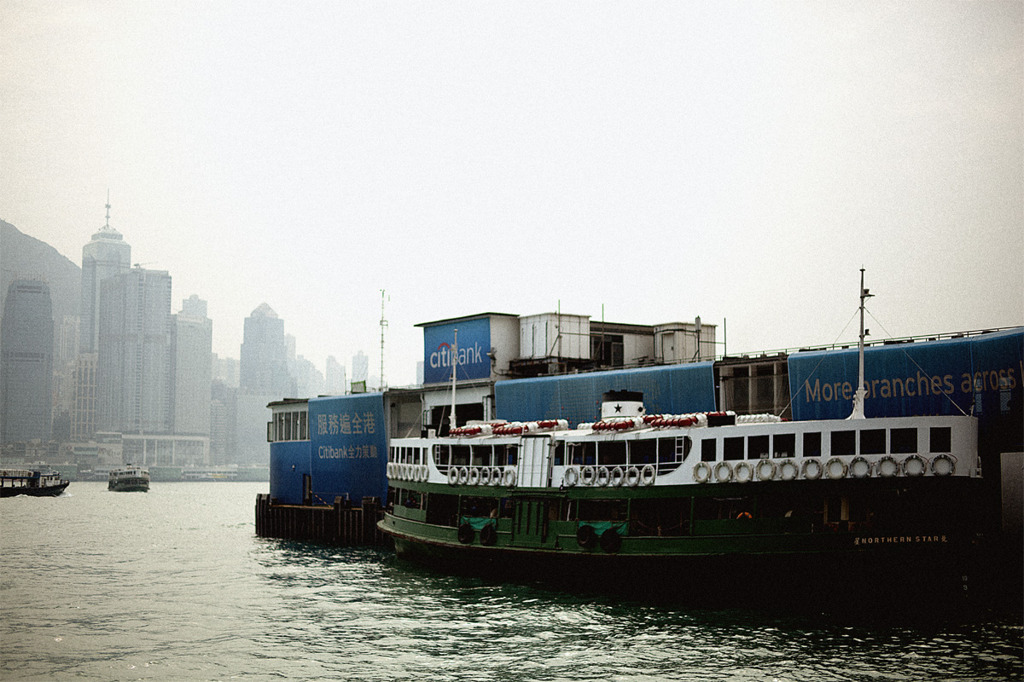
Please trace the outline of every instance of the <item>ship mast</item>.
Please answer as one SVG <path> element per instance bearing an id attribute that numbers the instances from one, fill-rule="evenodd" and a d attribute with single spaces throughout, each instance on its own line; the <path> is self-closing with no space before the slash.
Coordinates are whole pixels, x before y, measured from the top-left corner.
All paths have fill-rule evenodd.
<path id="1" fill-rule="evenodd" d="M 847 419 L 865 419 L 864 406 L 866 393 L 865 380 L 864 357 L 865 336 L 867 332 L 864 325 L 865 300 L 873 295 L 864 286 L 864 268 L 861 268 L 860 293 L 860 330 L 858 348 L 858 386 L 854 394 L 852 414 Z"/>
<path id="2" fill-rule="evenodd" d="M 449 433 L 456 428 L 456 373 L 458 360 L 457 343 L 457 327 L 454 331 L 453 343 L 450 349 L 452 369 L 452 399 L 450 415 L 450 428 Z"/>

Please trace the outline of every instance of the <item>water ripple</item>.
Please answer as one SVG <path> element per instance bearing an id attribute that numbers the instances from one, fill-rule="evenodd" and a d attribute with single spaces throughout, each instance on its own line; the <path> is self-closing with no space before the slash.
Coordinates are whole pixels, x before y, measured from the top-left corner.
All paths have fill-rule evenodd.
<path id="1" fill-rule="evenodd" d="M 912 624 L 866 624 L 742 609 L 719 610 L 634 602 L 607 595 L 579 595 L 538 584 L 504 584 L 433 573 L 396 561 L 391 553 L 362 548 L 336 548 L 253 537 L 253 501 L 266 485 L 197 483 L 155 484 L 149 495 L 108 494 L 100 484 L 77 484 L 73 494 L 52 500 L 4 499 L 0 511 L 0 671 L 2 679 L 185 680 L 479 680 L 579 681 L 584 680 L 749 680 L 808 681 L 1001 680 L 1022 678 L 1021 626 L 1018 618 L 995 617 L 967 622 Z"/>

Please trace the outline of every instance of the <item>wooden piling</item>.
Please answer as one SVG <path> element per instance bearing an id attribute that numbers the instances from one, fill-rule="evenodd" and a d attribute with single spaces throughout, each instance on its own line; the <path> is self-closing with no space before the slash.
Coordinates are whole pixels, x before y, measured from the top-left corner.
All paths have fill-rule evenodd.
<path id="1" fill-rule="evenodd" d="M 388 544 L 388 538 L 377 529 L 377 522 L 384 516 L 378 498 L 363 498 L 361 507 L 351 507 L 346 499 L 338 497 L 331 506 L 321 505 L 283 505 L 270 498 L 270 494 L 258 494 L 255 506 L 255 524 L 257 536 L 262 537 L 307 541 L 343 546 L 382 546 Z"/>

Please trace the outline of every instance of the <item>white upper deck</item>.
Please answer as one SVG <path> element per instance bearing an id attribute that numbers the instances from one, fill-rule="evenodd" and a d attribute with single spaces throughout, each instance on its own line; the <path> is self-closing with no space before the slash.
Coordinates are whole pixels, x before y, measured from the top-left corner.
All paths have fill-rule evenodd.
<path id="1" fill-rule="evenodd" d="M 529 487 L 673 485 L 856 478 L 946 476 L 976 477 L 981 475 L 977 447 L 977 419 L 965 416 L 901 417 L 866 419 L 784 422 L 770 415 L 732 415 L 728 413 L 703 413 L 686 415 L 646 415 L 642 417 L 605 419 L 570 429 L 564 421 L 476 424 L 458 429 L 454 437 L 397 439 L 390 442 L 388 478 L 440 483 Z"/>

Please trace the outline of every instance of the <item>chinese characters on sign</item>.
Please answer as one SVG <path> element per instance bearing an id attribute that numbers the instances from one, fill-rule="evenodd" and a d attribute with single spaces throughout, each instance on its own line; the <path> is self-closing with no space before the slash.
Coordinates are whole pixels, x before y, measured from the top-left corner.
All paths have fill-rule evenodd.
<path id="1" fill-rule="evenodd" d="M 367 411 L 362 413 L 333 413 L 317 415 L 317 435 L 371 435 L 376 433 L 376 419 L 372 412 Z"/>

